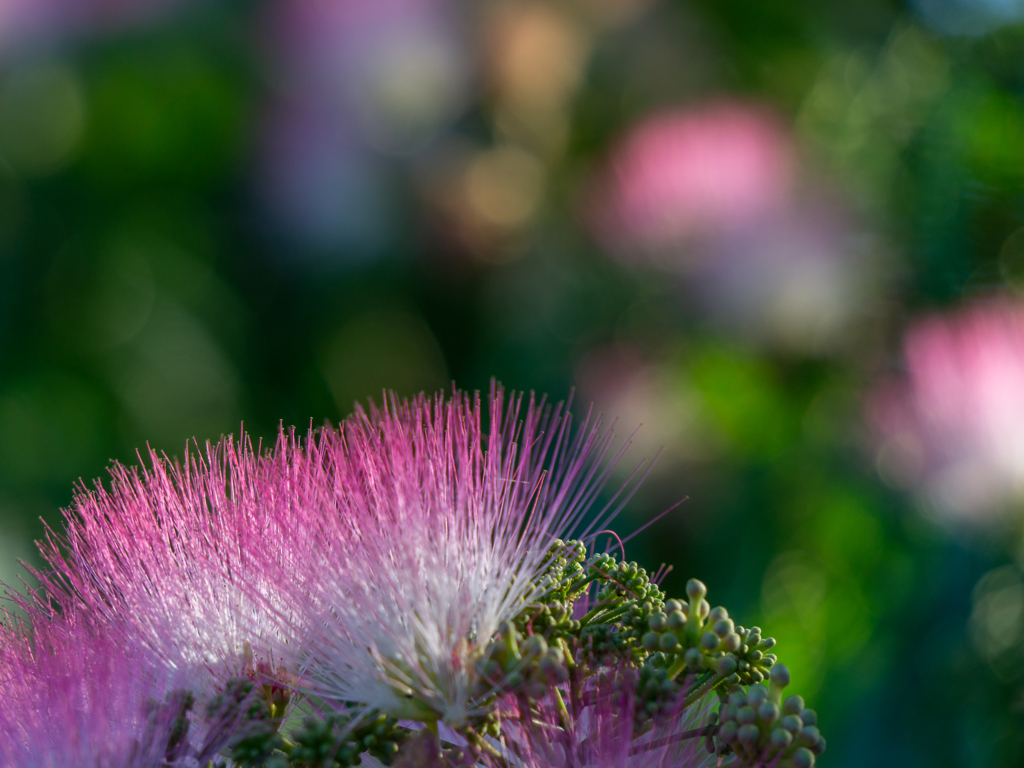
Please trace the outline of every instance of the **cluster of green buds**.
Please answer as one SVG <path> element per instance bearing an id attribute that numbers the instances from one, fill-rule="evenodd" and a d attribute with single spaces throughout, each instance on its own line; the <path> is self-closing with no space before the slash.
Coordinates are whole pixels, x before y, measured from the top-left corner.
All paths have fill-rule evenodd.
<path id="1" fill-rule="evenodd" d="M 206 712 L 212 734 L 221 731 L 236 734 L 229 744 L 232 761 L 241 766 L 257 766 L 272 765 L 276 753 L 283 745 L 283 740 L 278 732 L 287 700 L 280 701 L 267 693 L 273 690 L 265 686 L 257 686 L 250 678 L 232 678 L 227 682 L 223 691 L 208 702 Z"/>
<path id="2" fill-rule="evenodd" d="M 694 672 L 709 670 L 730 683 L 752 684 L 763 680 L 776 660 L 776 656 L 765 652 L 775 646 L 774 638 L 761 638 L 759 628 L 746 629 L 736 626 L 724 607 L 711 608 L 705 597 L 707 593 L 706 585 L 693 578 L 687 584 L 688 602 L 669 600 L 664 604 L 664 611 L 654 612 L 647 617 L 648 631 L 641 638 L 642 647 L 651 653 L 658 652 L 677 658 L 670 670 L 670 677 L 685 669 Z"/>
<path id="3" fill-rule="evenodd" d="M 661 714 L 671 713 L 677 706 L 681 692 L 682 684 L 669 675 L 669 658 L 659 652 L 654 654 L 639 668 L 637 680 L 636 703 L 634 712 L 635 726 L 638 731 L 643 731 L 654 718 Z"/>
<path id="4" fill-rule="evenodd" d="M 770 764 L 779 768 L 812 768 L 816 756 L 825 751 L 825 740 L 818 731 L 816 711 L 805 708 L 802 696 L 791 696 L 782 701 L 782 690 L 789 682 L 789 671 L 784 665 L 778 664 L 770 672 L 770 685 L 754 684 L 745 691 L 740 687 L 733 688 L 720 708 L 719 713 L 721 722 L 715 735 L 716 751 L 721 755 L 733 755 L 733 760 L 722 765 L 741 767 Z"/>
<path id="5" fill-rule="evenodd" d="M 542 633 L 524 636 L 513 622 L 504 622 L 500 630 L 500 636 L 491 644 L 487 659 L 482 668 L 482 686 L 500 693 L 522 694 L 534 699 L 543 698 L 553 686 L 565 683 L 569 677 L 568 665 L 572 659 L 566 654 L 564 641 L 556 638 L 550 645 Z"/>
<path id="6" fill-rule="evenodd" d="M 361 754 L 368 753 L 384 765 L 391 765 L 399 751 L 401 743 L 406 740 L 411 731 L 398 725 L 397 719 L 373 711 L 357 721 L 348 713 L 338 712 L 321 717 L 309 716 L 293 735 L 293 744 L 285 745 L 290 765 L 305 768 L 347 768 L 360 765 L 362 761 Z"/>

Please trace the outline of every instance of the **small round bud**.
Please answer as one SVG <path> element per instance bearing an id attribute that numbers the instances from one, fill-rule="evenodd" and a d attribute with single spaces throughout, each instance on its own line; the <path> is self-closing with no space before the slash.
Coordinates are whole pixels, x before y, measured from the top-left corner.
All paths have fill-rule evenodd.
<path id="1" fill-rule="evenodd" d="M 802 697 L 798 695 L 793 695 L 786 699 L 783 706 L 783 712 L 786 714 L 799 714 L 804 708 L 804 701 Z"/>
<path id="2" fill-rule="evenodd" d="M 648 680 L 644 686 L 643 691 L 645 697 L 650 698 L 656 697 L 660 691 L 661 686 L 658 680 L 651 678 L 653 679 Z"/>
<path id="3" fill-rule="evenodd" d="M 728 619 L 728 612 L 723 606 L 717 606 L 710 611 L 709 620 L 712 622 Z"/>
<path id="4" fill-rule="evenodd" d="M 813 768 L 815 762 L 815 758 L 812 752 L 806 748 L 802 747 L 795 751 L 791 758 L 791 760 L 795 768 Z"/>
<path id="5" fill-rule="evenodd" d="M 673 599 L 669 599 L 671 600 L 666 601 L 664 609 L 665 613 L 671 613 L 674 611 L 682 611 L 685 604 L 680 601 Z"/>
<path id="6" fill-rule="evenodd" d="M 760 704 L 768 700 L 768 690 L 762 685 L 752 685 L 749 690 L 747 696 L 748 703 L 754 706 L 760 706 Z"/>
<path id="7" fill-rule="evenodd" d="M 712 631 L 721 638 L 723 638 L 732 633 L 734 624 L 731 619 L 725 618 L 721 618 L 714 621 Z M 715 617 L 709 617 L 709 619 L 713 619 Z"/>
<path id="8" fill-rule="evenodd" d="M 791 732 L 781 728 L 776 728 L 771 732 L 770 741 L 771 745 L 777 749 L 783 749 L 789 746 L 794 738 Z"/>
<path id="9" fill-rule="evenodd" d="M 736 721 L 728 721 L 722 725 L 718 732 L 718 737 L 726 743 L 733 743 L 737 740 L 738 730 L 739 727 Z"/>
<path id="10" fill-rule="evenodd" d="M 819 736 L 819 738 L 816 744 L 810 747 L 810 750 L 816 755 L 821 755 L 826 749 L 826 741 L 823 736 Z"/>
<path id="11" fill-rule="evenodd" d="M 693 600 L 701 600 L 707 593 L 707 588 L 702 582 L 696 579 L 691 579 L 687 583 L 686 590 L 688 597 Z"/>
<path id="12" fill-rule="evenodd" d="M 532 656 L 541 656 L 547 653 L 548 647 L 546 640 L 542 635 L 535 634 L 528 639 L 524 645 L 524 654 Z"/>
<path id="13" fill-rule="evenodd" d="M 780 717 L 780 711 L 778 706 L 773 702 L 769 701 L 761 704 L 758 710 L 758 718 L 762 721 L 769 724 L 773 723 Z"/>
<path id="14" fill-rule="evenodd" d="M 717 665 L 717 670 L 718 674 L 727 677 L 733 674 L 737 668 L 737 663 L 736 658 L 730 655 L 726 655 L 719 659 Z"/>
<path id="15" fill-rule="evenodd" d="M 667 616 L 663 613 L 659 612 L 653 614 L 648 617 L 648 625 L 651 630 L 655 632 L 664 632 L 668 625 Z"/>
<path id="16" fill-rule="evenodd" d="M 698 614 L 701 620 L 707 618 L 710 612 L 710 604 L 705 600 L 701 600 L 698 607 Z"/>
<path id="17" fill-rule="evenodd" d="M 810 726 L 817 724 L 817 714 L 815 710 L 811 709 L 803 709 L 799 714 L 799 716 L 805 725 Z"/>
<path id="18" fill-rule="evenodd" d="M 679 645 L 678 638 L 671 632 L 665 632 L 660 635 L 658 643 L 659 649 L 664 652 L 673 652 Z"/>
<path id="19" fill-rule="evenodd" d="M 684 657 L 685 663 L 691 668 L 696 669 L 700 667 L 703 659 L 703 655 L 698 648 L 691 648 L 686 651 Z"/>
<path id="20" fill-rule="evenodd" d="M 737 707 L 742 706 L 746 704 L 746 693 L 740 689 L 737 689 L 730 692 L 728 698 L 729 703 Z"/>
<path id="21" fill-rule="evenodd" d="M 739 650 L 741 646 L 741 639 L 739 635 L 734 632 L 726 635 L 723 639 L 723 648 L 730 652 L 735 652 Z"/>
<path id="22" fill-rule="evenodd" d="M 681 610 L 676 610 L 669 613 L 667 617 L 667 623 L 669 628 L 678 630 L 685 626 L 687 619 L 686 615 Z"/>
<path id="23" fill-rule="evenodd" d="M 714 633 L 709 631 L 704 633 L 701 638 L 701 647 L 708 652 L 712 652 L 718 648 L 720 641 L 719 637 Z"/>
<path id="24" fill-rule="evenodd" d="M 779 688 L 784 688 L 790 684 L 790 674 L 788 668 L 782 664 L 775 664 L 771 669 L 770 676 L 770 680 L 773 685 Z"/>
<path id="25" fill-rule="evenodd" d="M 737 712 L 737 707 L 730 703 L 722 705 L 719 711 L 721 722 L 724 723 L 735 719 Z"/>
<path id="26" fill-rule="evenodd" d="M 736 720 L 739 724 L 744 725 L 750 724 L 756 722 L 757 717 L 757 713 L 754 708 L 748 705 L 744 705 L 737 710 Z"/>
<path id="27" fill-rule="evenodd" d="M 796 736 L 796 741 L 799 745 L 809 747 L 816 744 L 821 734 L 817 727 L 809 724 L 801 729 Z"/>
<path id="28" fill-rule="evenodd" d="M 738 731 L 738 738 L 741 743 L 745 745 L 751 745 L 757 742 L 760 736 L 760 732 L 757 726 L 752 724 L 741 726 Z"/>
<path id="29" fill-rule="evenodd" d="M 783 729 L 794 735 L 800 731 L 803 725 L 801 720 L 795 715 L 790 714 L 783 717 L 780 722 Z"/>
<path id="30" fill-rule="evenodd" d="M 761 671 L 757 669 L 752 667 L 749 671 L 749 676 L 755 683 L 759 683 L 766 678 Z"/>
<path id="31" fill-rule="evenodd" d="M 776 644 L 775 638 L 769 637 L 761 640 L 759 646 L 762 650 L 767 651 L 772 649 Z"/>
<path id="32" fill-rule="evenodd" d="M 659 636 L 655 631 L 645 633 L 641 639 L 641 643 L 646 650 L 652 652 L 657 650 L 659 646 Z"/>

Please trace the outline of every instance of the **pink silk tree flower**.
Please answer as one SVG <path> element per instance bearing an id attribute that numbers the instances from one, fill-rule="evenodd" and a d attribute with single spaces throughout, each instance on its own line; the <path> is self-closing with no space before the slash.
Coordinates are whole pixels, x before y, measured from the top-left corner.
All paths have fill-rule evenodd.
<path id="1" fill-rule="evenodd" d="M 11 618 L 0 629 L 0 764 L 9 768 L 152 768 L 190 764 L 184 760 L 195 754 L 190 740 L 200 736 L 188 720 L 192 702 L 188 693 L 176 685 L 180 672 L 157 662 L 153 656 L 112 627 L 102 627 L 56 618 L 52 620 L 36 616 L 34 632 Z M 222 744 L 210 744 L 208 751 L 212 755 Z"/>
<path id="2" fill-rule="evenodd" d="M 878 464 L 883 476 L 896 483 L 922 491 L 938 514 L 955 519 L 988 520 L 1024 495 L 1024 304 L 1004 297 L 981 301 L 946 315 L 935 315 L 919 321 L 907 331 L 904 342 L 905 375 L 900 380 L 884 383 L 867 400 L 867 415 L 879 439 Z"/>
<path id="3" fill-rule="evenodd" d="M 53 570 L 35 573 L 52 597 L 64 607 L 85 612 L 109 624 L 129 627 L 136 640 L 165 660 L 192 668 L 201 697 L 216 693 L 230 677 L 266 672 L 274 663 L 271 649 L 288 641 L 274 632 L 282 624 L 265 620 L 252 594 L 259 591 L 264 602 L 277 606 L 276 590 L 250 552 L 254 541 L 281 542 L 277 522 L 303 503 L 307 464 L 317 465 L 291 435 L 281 435 L 275 453 L 261 457 L 244 437 L 239 445 L 228 439 L 208 448 L 205 457 L 187 453 L 181 465 L 150 453 L 151 466 L 134 470 L 116 464 L 109 488 L 80 489 L 66 514 L 64 535 L 49 532 L 39 548 Z"/>
<path id="4" fill-rule="evenodd" d="M 326 513 L 295 517 L 291 544 L 265 558 L 268 578 L 284 586 L 289 613 L 280 615 L 283 622 L 296 627 L 302 641 L 281 651 L 294 665 L 301 690 L 332 701 L 358 703 L 401 718 L 458 727 L 487 710 L 483 701 L 492 693 L 481 671 L 489 644 L 503 621 L 510 620 L 543 591 L 545 559 L 553 542 L 580 527 L 582 537 L 603 527 L 625 502 L 618 493 L 592 517 L 587 516 L 622 449 L 606 463 L 615 436 L 590 417 L 574 431 L 567 411 L 515 395 L 506 403 L 502 389 L 493 387 L 489 403 L 489 423 L 485 426 L 480 398 L 457 392 L 449 399 L 420 397 L 358 411 L 336 430 L 319 432 L 322 452 L 336 476 Z"/>
<path id="5" fill-rule="evenodd" d="M 497 751 L 503 754 L 504 760 L 496 760 L 496 755 L 485 754 L 483 760 L 486 766 L 514 765 L 526 768 L 698 768 L 717 764 L 719 757 L 708 753 L 701 724 L 708 724 L 710 711 L 705 699 L 687 706 L 681 696 L 666 699 L 653 719 L 646 714 L 645 699 L 637 689 L 638 672 L 628 667 L 594 676 L 560 707 L 549 695 L 524 717 L 517 703 L 506 698 L 502 703 L 503 740 Z"/>

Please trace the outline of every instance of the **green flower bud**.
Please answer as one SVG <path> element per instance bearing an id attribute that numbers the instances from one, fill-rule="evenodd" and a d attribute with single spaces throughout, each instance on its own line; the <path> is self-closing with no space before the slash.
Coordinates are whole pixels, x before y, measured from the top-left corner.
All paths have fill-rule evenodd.
<path id="1" fill-rule="evenodd" d="M 723 649 L 734 653 L 740 649 L 741 645 L 741 639 L 739 635 L 734 632 L 726 635 L 723 639 L 722 645 Z"/>
<path id="2" fill-rule="evenodd" d="M 763 654 L 759 651 L 755 649 L 748 654 L 748 659 L 752 662 L 757 662 L 762 660 Z"/>
<path id="3" fill-rule="evenodd" d="M 711 652 L 717 649 L 720 641 L 718 636 L 712 632 L 709 631 L 704 633 L 701 638 L 701 647 L 706 651 Z"/>
<path id="4" fill-rule="evenodd" d="M 737 739 L 739 725 L 734 721 L 728 721 L 722 725 L 718 732 L 718 737 L 726 743 L 734 743 Z"/>
<path id="5" fill-rule="evenodd" d="M 675 611 L 680 611 L 684 610 L 685 604 L 680 601 L 673 599 L 669 599 L 665 604 L 664 611 L 669 614 Z"/>
<path id="6" fill-rule="evenodd" d="M 799 714 L 804 708 L 804 701 L 802 697 L 798 695 L 794 695 L 787 698 L 783 706 L 783 712 L 786 714 Z"/>
<path id="7" fill-rule="evenodd" d="M 674 630 L 682 629 L 686 625 L 687 618 L 684 612 L 680 610 L 675 610 L 668 613 L 667 620 L 668 627 Z"/>
<path id="8" fill-rule="evenodd" d="M 648 616 L 648 625 L 651 630 L 658 633 L 665 631 L 668 625 L 667 617 L 664 613 L 658 612 Z"/>
<path id="9" fill-rule="evenodd" d="M 759 644 L 759 648 L 764 651 L 767 651 L 773 648 L 776 644 L 776 640 L 772 637 L 768 637 L 761 640 Z"/>
<path id="10" fill-rule="evenodd" d="M 717 663 L 716 668 L 717 674 L 727 677 L 733 674 L 737 668 L 737 663 L 736 658 L 730 655 L 727 655 L 720 658 Z"/>
<path id="11" fill-rule="evenodd" d="M 752 745 L 756 743 L 760 736 L 760 732 L 757 726 L 752 724 L 741 726 L 738 731 L 738 740 L 745 745 Z"/>
<path id="12" fill-rule="evenodd" d="M 686 651 L 684 658 L 685 662 L 691 669 L 696 669 L 701 666 L 703 659 L 703 655 L 698 648 L 691 648 Z"/>
<path id="13" fill-rule="evenodd" d="M 737 707 L 742 706 L 746 704 L 746 696 L 745 692 L 739 689 L 737 689 L 730 692 L 728 699 L 729 703 Z"/>
<path id="14" fill-rule="evenodd" d="M 524 645 L 524 654 L 531 656 L 542 656 L 547 652 L 548 648 L 547 642 L 543 636 L 538 634 L 534 634 L 528 639 Z"/>
<path id="15" fill-rule="evenodd" d="M 709 613 L 709 621 L 715 622 L 728 619 L 728 612 L 723 606 L 717 606 Z"/>
<path id="16" fill-rule="evenodd" d="M 815 762 L 815 758 L 812 752 L 806 748 L 802 747 L 795 751 L 791 758 L 791 760 L 795 768 L 813 768 Z"/>
<path id="17" fill-rule="evenodd" d="M 706 586 L 700 581 L 696 579 L 691 579 L 687 582 L 686 589 L 688 597 L 692 600 L 698 601 L 705 597 L 707 590 Z"/>
<path id="18" fill-rule="evenodd" d="M 763 685 L 754 685 L 750 687 L 747 696 L 747 701 L 753 706 L 757 707 L 768 699 L 768 691 Z"/>
<path id="19" fill-rule="evenodd" d="M 769 724 L 773 723 L 780 717 L 780 710 L 777 704 L 771 701 L 767 701 L 760 705 L 758 709 L 758 718 L 762 721 Z"/>
<path id="20" fill-rule="evenodd" d="M 772 685 L 782 689 L 790 684 L 790 674 L 788 668 L 782 664 L 777 664 L 771 669 L 770 676 L 770 681 Z"/>
<path id="21" fill-rule="evenodd" d="M 809 724 L 801 729 L 796 736 L 795 740 L 798 745 L 809 747 L 816 744 L 821 734 L 817 727 Z"/>
<path id="22" fill-rule="evenodd" d="M 643 647 L 648 651 L 652 652 L 658 649 L 659 645 L 659 635 L 655 632 L 651 631 L 644 634 L 641 640 Z"/>
<path id="23" fill-rule="evenodd" d="M 706 619 L 710 612 L 710 604 L 705 600 L 701 600 L 698 607 L 698 614 L 701 620 Z"/>
<path id="24" fill-rule="evenodd" d="M 731 619 L 725 618 L 714 620 L 712 631 L 721 638 L 723 638 L 732 633 L 734 624 Z M 708 619 L 713 620 L 713 616 Z"/>
<path id="25" fill-rule="evenodd" d="M 771 733 L 770 740 L 770 744 L 777 749 L 784 749 L 790 745 L 793 740 L 793 734 L 786 730 L 781 728 L 776 728 Z"/>
<path id="26" fill-rule="evenodd" d="M 810 750 L 816 755 L 820 755 L 825 751 L 826 747 L 826 741 L 823 736 L 819 736 L 819 738 L 816 744 L 810 747 Z"/>
<path id="27" fill-rule="evenodd" d="M 671 632 L 665 632 L 659 638 L 658 647 L 664 652 L 673 652 L 679 645 L 678 638 Z"/>
<path id="28" fill-rule="evenodd" d="M 817 724 L 817 714 L 815 710 L 811 709 L 803 709 L 799 714 L 799 716 L 805 725 L 810 726 Z"/>
<path id="29" fill-rule="evenodd" d="M 742 725 L 747 725 L 756 722 L 757 717 L 757 713 L 754 708 L 748 705 L 744 705 L 737 710 L 736 717 L 737 722 Z"/>
<path id="30" fill-rule="evenodd" d="M 737 714 L 737 706 L 727 703 L 722 705 L 719 711 L 721 722 L 724 723 L 735 719 Z"/>
<path id="31" fill-rule="evenodd" d="M 783 716 L 780 722 L 782 728 L 794 735 L 800 731 L 803 726 L 802 721 L 797 716 L 790 714 Z"/>

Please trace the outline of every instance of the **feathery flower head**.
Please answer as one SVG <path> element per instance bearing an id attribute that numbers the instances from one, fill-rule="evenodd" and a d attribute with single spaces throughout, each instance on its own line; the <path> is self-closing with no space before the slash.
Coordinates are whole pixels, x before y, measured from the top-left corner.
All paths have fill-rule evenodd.
<path id="1" fill-rule="evenodd" d="M 37 614 L 33 634 L 19 622 L 9 620 L 0 630 L 0 762 L 11 768 L 152 768 L 179 764 L 189 751 L 189 712 L 193 703 L 191 695 L 174 684 L 179 673 L 165 666 L 112 627 L 100 629 L 85 622 L 41 618 Z M 221 744 L 211 744 L 211 754 Z"/>
<path id="2" fill-rule="evenodd" d="M 276 521 L 286 515 L 303 497 L 289 482 L 289 470 L 302 471 L 306 458 L 292 436 L 281 434 L 275 455 L 261 458 L 244 437 L 238 445 L 228 438 L 208 448 L 205 457 L 187 453 L 181 465 L 150 452 L 150 467 L 139 469 L 113 466 L 110 488 L 79 489 L 72 508 L 65 513 L 66 530 L 62 537 L 49 530 L 39 549 L 54 571 L 35 573 L 55 601 L 111 624 L 129 627 L 135 639 L 169 663 L 189 667 L 201 696 L 219 691 L 227 680 L 239 674 L 255 674 L 257 666 L 272 663 L 271 645 L 282 645 L 249 595 L 255 589 L 273 604 L 275 591 L 249 553 L 254 541 L 280 542 Z"/>
<path id="3" fill-rule="evenodd" d="M 611 470 L 606 463 L 614 436 L 590 417 L 574 433 L 567 410 L 516 395 L 506 403 L 502 389 L 493 386 L 489 403 L 489 423 L 485 426 L 480 398 L 457 392 L 448 400 L 421 396 L 403 402 L 392 397 L 384 407 L 358 411 L 338 428 L 317 433 L 319 450 L 335 476 L 328 510 L 295 517 L 289 546 L 269 550 L 264 569 L 283 588 L 289 611 L 279 617 L 297 628 L 303 643 L 282 650 L 301 670 L 300 688 L 331 700 L 361 703 L 397 717 L 459 725 L 487 711 L 480 701 L 492 693 L 481 672 L 488 646 L 504 621 L 510 621 L 547 588 L 543 576 L 552 543 L 584 522 Z M 618 493 L 582 534 L 596 530 L 621 507 Z"/>
<path id="4" fill-rule="evenodd" d="M 636 719 L 647 703 L 642 687 L 646 681 L 636 670 L 627 666 L 605 670 L 592 678 L 561 706 L 553 696 L 549 696 L 530 710 L 524 710 L 515 702 L 504 701 L 502 754 L 506 764 L 530 768 L 694 768 L 716 763 L 718 758 L 707 751 L 704 738 L 715 730 L 698 727 L 698 722 L 708 720 L 707 705 L 685 706 L 682 694 L 665 701 L 662 712 L 640 725 Z M 483 763 L 498 766 L 496 756 L 486 754 Z"/>

